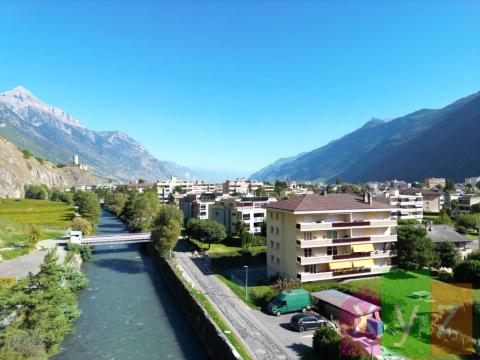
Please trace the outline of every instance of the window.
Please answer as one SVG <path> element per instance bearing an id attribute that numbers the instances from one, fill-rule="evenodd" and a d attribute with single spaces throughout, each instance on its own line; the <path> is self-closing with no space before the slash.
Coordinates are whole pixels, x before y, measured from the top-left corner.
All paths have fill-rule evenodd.
<path id="1" fill-rule="evenodd" d="M 281 263 L 280 262 L 280 258 L 277 257 L 277 264 Z"/>
<path id="2" fill-rule="evenodd" d="M 327 247 L 327 255 L 337 255 L 337 247 Z"/>
<path id="3" fill-rule="evenodd" d="M 250 214 L 243 214 L 243 220 L 250 220 Z"/>
<path id="4" fill-rule="evenodd" d="M 327 233 L 327 238 L 330 239 L 334 239 L 338 237 L 337 231 L 335 230 L 327 230 L 326 235 Z"/>
<path id="5" fill-rule="evenodd" d="M 271 262 L 274 262 L 274 255 L 271 255 Z"/>
<path id="6" fill-rule="evenodd" d="M 312 240 L 312 233 L 310 232 L 304 232 L 304 240 Z"/>
<path id="7" fill-rule="evenodd" d="M 313 273 L 313 274 L 317 272 L 316 267 L 316 265 L 307 265 L 305 268 L 307 273 Z"/>
<path id="8" fill-rule="evenodd" d="M 272 233 L 273 235 L 274 231 L 274 227 L 272 226 L 270 226 L 270 233 Z"/>
<path id="9" fill-rule="evenodd" d="M 277 226 L 276 231 L 276 235 L 279 235 L 279 229 Z"/>
<path id="10" fill-rule="evenodd" d="M 270 244 L 273 249 L 274 246 L 274 242 L 275 241 L 271 240 Z"/>
<path id="11" fill-rule="evenodd" d="M 304 249 L 304 257 L 311 257 L 312 255 L 312 248 L 308 248 Z"/>
<path id="12" fill-rule="evenodd" d="M 277 250 L 280 249 L 280 243 L 276 243 L 276 246 Z"/>

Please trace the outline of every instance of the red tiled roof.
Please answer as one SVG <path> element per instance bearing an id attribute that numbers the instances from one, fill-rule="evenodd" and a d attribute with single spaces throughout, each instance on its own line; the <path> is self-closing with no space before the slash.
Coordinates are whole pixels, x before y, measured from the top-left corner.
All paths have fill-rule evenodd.
<path id="1" fill-rule="evenodd" d="M 351 194 L 329 194 L 325 195 L 305 194 L 293 198 L 272 203 L 267 205 L 265 208 L 289 211 L 314 211 L 337 210 L 373 209 L 388 209 L 392 207 L 390 205 L 373 200 L 371 205 L 363 201 L 364 199 Z"/>

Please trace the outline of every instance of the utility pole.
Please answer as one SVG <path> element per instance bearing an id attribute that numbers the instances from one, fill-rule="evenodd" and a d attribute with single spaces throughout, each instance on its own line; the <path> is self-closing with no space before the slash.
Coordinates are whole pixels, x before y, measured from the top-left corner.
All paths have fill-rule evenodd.
<path id="1" fill-rule="evenodd" d="M 248 265 L 245 265 L 244 267 L 246 271 L 245 276 L 245 300 L 248 300 Z"/>

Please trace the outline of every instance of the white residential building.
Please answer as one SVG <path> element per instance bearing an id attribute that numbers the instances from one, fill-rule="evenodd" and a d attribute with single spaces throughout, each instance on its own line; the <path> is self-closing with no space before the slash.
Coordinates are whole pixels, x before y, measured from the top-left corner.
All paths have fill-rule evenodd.
<path id="1" fill-rule="evenodd" d="M 466 178 L 464 182 L 465 185 L 471 185 L 473 187 L 477 185 L 480 181 L 480 176 L 478 177 L 474 177 Z"/>
<path id="2" fill-rule="evenodd" d="M 259 188 L 264 186 L 263 182 L 247 179 L 241 178 L 243 179 L 230 180 L 226 180 L 223 184 L 223 192 L 227 194 L 232 194 L 236 193 L 244 195 L 250 194 L 254 195 Z"/>
<path id="3" fill-rule="evenodd" d="M 408 188 L 404 189 L 392 189 L 379 196 L 374 198 L 378 201 L 389 203 L 393 209 L 391 214 L 394 219 L 405 219 L 403 220 L 414 219 L 419 221 L 423 221 L 423 198 L 421 190 L 413 188 Z"/>
<path id="4" fill-rule="evenodd" d="M 458 206 L 456 210 L 454 215 L 466 214 L 470 214 L 472 205 L 480 203 L 480 195 L 476 195 L 468 194 L 462 196 L 458 198 Z"/>
<path id="5" fill-rule="evenodd" d="M 261 224 L 265 221 L 266 213 L 265 205 L 277 200 L 275 198 L 265 197 L 244 197 L 242 198 L 227 198 L 221 199 L 209 207 L 209 219 L 214 220 L 223 224 L 227 232 L 231 233 L 235 232 L 236 225 L 239 221 L 243 221 L 246 225 L 249 232 L 253 234 L 257 234 L 261 232 Z"/>
<path id="6" fill-rule="evenodd" d="M 371 195 L 361 199 L 352 194 L 328 194 L 324 195 L 303 195 L 267 205 L 267 276 L 278 276 L 288 279 L 298 279 L 303 282 L 350 278 L 369 275 L 376 275 L 389 271 L 392 267 L 390 259 L 397 255 L 390 246 L 398 239 L 393 230 L 397 224 L 390 214 L 394 211 L 389 204 L 375 201 Z"/>

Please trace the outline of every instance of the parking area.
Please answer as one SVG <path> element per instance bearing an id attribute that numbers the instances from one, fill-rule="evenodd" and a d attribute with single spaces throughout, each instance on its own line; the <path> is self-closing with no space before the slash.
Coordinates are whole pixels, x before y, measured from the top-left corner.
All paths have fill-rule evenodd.
<path id="1" fill-rule="evenodd" d="M 298 313 L 294 313 L 277 316 L 270 315 L 257 310 L 253 310 L 254 314 L 271 333 L 274 336 L 286 347 L 294 351 L 299 355 L 311 350 L 314 330 L 310 330 L 302 332 L 295 331 L 290 325 L 290 318 Z"/>

